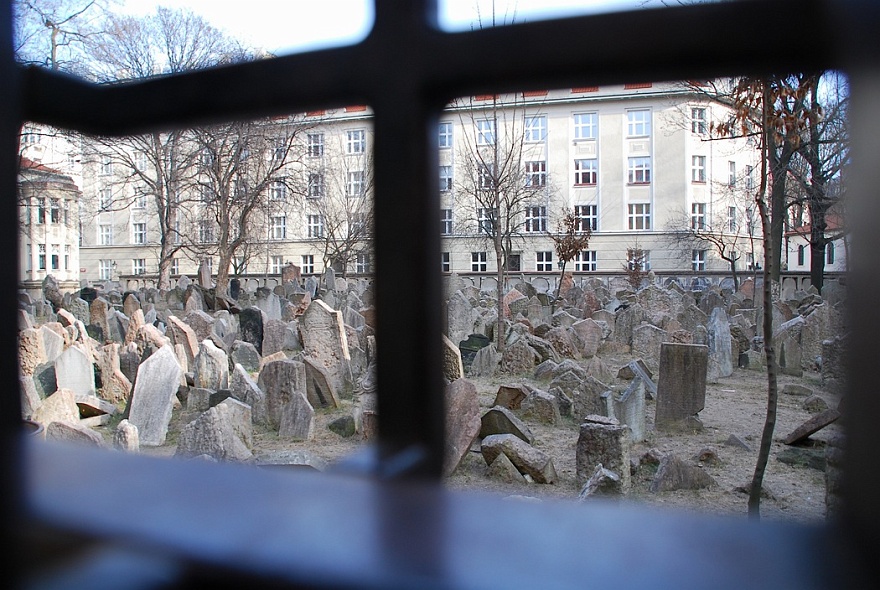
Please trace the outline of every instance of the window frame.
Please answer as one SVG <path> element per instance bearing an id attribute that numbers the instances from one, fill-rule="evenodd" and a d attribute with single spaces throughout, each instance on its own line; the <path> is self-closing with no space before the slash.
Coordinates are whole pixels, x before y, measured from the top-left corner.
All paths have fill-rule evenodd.
<path id="1" fill-rule="evenodd" d="M 652 182 L 652 160 L 651 156 L 635 156 L 627 158 L 628 185 L 650 185 Z"/>
<path id="2" fill-rule="evenodd" d="M 636 203 L 627 203 L 628 231 L 651 231 L 652 227 L 652 218 L 651 203 L 636 202 Z"/>
<path id="3" fill-rule="evenodd" d="M 637 108 L 633 109 L 627 109 L 627 129 L 626 138 L 639 138 L 650 137 L 652 132 L 652 109 L 648 108 Z"/>
<path id="4" fill-rule="evenodd" d="M 594 186 L 598 184 L 598 158 L 581 158 L 574 160 L 574 186 Z"/>
<path id="5" fill-rule="evenodd" d="M 597 139 L 598 133 L 598 112 L 583 112 L 581 113 L 573 113 L 573 139 L 576 141 L 587 141 Z M 587 121 L 580 120 L 585 117 Z"/>

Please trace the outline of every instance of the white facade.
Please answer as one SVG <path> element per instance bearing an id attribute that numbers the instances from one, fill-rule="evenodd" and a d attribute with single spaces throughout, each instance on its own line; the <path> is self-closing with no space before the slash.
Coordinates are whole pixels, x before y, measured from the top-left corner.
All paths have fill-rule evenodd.
<path id="1" fill-rule="evenodd" d="M 670 247 L 668 237 L 676 223 L 703 222 L 729 217 L 729 233 L 740 235 L 742 270 L 752 249 L 745 234 L 748 214 L 739 195 L 754 188 L 757 152 L 746 140 L 709 140 L 712 121 L 726 120 L 726 111 L 678 85 L 640 85 L 568 89 L 462 100 L 442 112 L 438 134 L 442 259 L 438 262 L 445 273 L 493 272 L 496 268 L 494 248 L 479 231 L 480 212 L 465 188 L 477 149 L 496 149 L 503 154 L 511 142 L 522 144 L 515 153 L 525 182 L 535 189 L 521 210 L 520 229 L 511 244 L 513 271 L 558 273 L 558 260 L 547 232 L 556 230 L 558 219 L 567 211 L 575 211 L 593 231 L 589 248 L 566 268 L 575 272 L 619 272 L 626 263 L 628 249 L 638 245 L 647 252 L 653 270 L 725 270 L 728 265 L 711 250 L 679 252 Z M 341 256 L 349 273 L 370 273 L 369 241 L 356 232 L 370 223 L 372 115 L 366 107 L 350 107 L 313 113 L 278 123 L 298 128 L 285 167 L 269 180 L 258 212 L 254 214 L 249 245 L 238 254 L 249 275 L 277 274 L 286 263 L 299 264 L 304 274 L 318 273 Z M 154 165 L 128 143 L 115 145 L 88 143 L 82 158 L 81 275 L 90 282 L 136 274 L 154 275 L 158 272 L 159 233 L 154 202 L 135 171 Z M 194 274 L 202 257 L 218 262 L 210 246 L 215 237 L 208 209 L 200 205 L 198 176 L 197 171 L 180 191 L 179 246 L 171 272 Z M 331 247 L 347 240 L 345 257 Z"/>

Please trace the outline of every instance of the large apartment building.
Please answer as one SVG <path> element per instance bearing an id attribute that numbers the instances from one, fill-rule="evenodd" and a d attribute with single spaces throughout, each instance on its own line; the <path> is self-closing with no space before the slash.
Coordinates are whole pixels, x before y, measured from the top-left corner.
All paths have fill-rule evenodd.
<path id="1" fill-rule="evenodd" d="M 672 235 L 696 229 L 722 234 L 745 270 L 761 252 L 750 202 L 756 183 L 757 148 L 745 139 L 720 139 L 712 134 L 713 124 L 728 119 L 728 111 L 685 84 L 634 84 L 472 97 L 454 102 L 440 116 L 437 138 L 440 204 L 438 232 L 442 235 L 442 272 L 491 273 L 497 268 L 493 228 L 503 227 L 507 269 L 528 273 L 557 273 L 559 263 L 550 235 L 567 211 L 577 216 L 579 227 L 593 232 L 589 245 L 567 268 L 577 273 L 621 271 L 636 248 L 644 252 L 647 265 L 656 270 L 726 270 L 728 265 L 709 244 L 671 239 Z M 203 259 L 216 271 L 223 253 L 237 237 L 240 243 L 229 262 L 232 273 L 257 275 L 276 274 L 289 262 L 300 266 L 304 274 L 319 273 L 330 265 L 349 273 L 370 274 L 372 113 L 367 106 L 352 106 L 250 124 L 118 140 L 76 139 L 81 154 L 62 158 L 82 188 L 78 265 L 82 278 L 90 282 L 130 275 L 156 276 L 163 257 L 172 274 L 194 273 Z M 505 204 L 489 206 L 486 194 Z"/>

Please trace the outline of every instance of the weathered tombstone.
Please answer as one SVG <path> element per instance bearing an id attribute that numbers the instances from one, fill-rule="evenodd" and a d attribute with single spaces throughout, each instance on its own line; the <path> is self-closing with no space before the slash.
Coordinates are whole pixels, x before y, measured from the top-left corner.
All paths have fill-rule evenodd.
<path id="1" fill-rule="evenodd" d="M 593 319 L 584 319 L 576 322 L 572 325 L 572 329 L 578 340 L 580 347 L 580 352 L 584 358 L 590 358 L 596 355 L 600 344 L 602 340 L 603 331 L 601 326 Z"/>
<path id="2" fill-rule="evenodd" d="M 234 399 L 228 399 L 206 411 L 182 429 L 178 439 L 176 455 L 193 457 L 207 455 L 219 460 L 236 461 L 250 461 L 253 457 L 250 447 L 252 446 L 252 432 L 250 407 Z"/>
<path id="3" fill-rule="evenodd" d="M 316 363 L 313 359 L 306 357 L 303 361 L 305 366 L 306 386 L 306 397 L 313 408 L 335 408 L 339 407 L 339 401 L 338 396 L 326 372 L 320 364 Z"/>
<path id="4" fill-rule="evenodd" d="M 714 383 L 720 378 L 727 377 L 733 373 L 734 366 L 733 345 L 727 313 L 722 308 L 718 307 L 711 311 L 708 323 L 706 325 L 708 339 L 709 355 L 707 373 L 707 380 Z"/>
<path id="5" fill-rule="evenodd" d="M 257 351 L 256 347 L 251 343 L 240 340 L 235 340 L 232 345 L 230 355 L 232 364 L 239 364 L 247 371 L 256 373 L 260 370 L 261 356 Z"/>
<path id="6" fill-rule="evenodd" d="M 173 407 L 173 399 L 179 387 L 181 378 L 181 369 L 171 346 L 164 346 L 140 364 L 129 404 L 128 420 L 137 427 L 141 444 L 148 446 L 161 446 L 165 441 Z"/>
<path id="7" fill-rule="evenodd" d="M 21 411 L 23 419 L 29 419 L 42 402 L 35 385 L 34 378 L 31 376 L 20 375 L 19 377 L 21 394 L 20 398 L 21 402 Z"/>
<path id="8" fill-rule="evenodd" d="M 292 282 L 299 283 L 301 276 L 301 268 L 293 263 L 289 263 L 281 269 L 281 278 L 282 284 L 286 285 L 287 283 Z"/>
<path id="9" fill-rule="evenodd" d="M 305 390 L 305 368 L 302 362 L 287 360 L 277 360 L 265 364 L 260 373 L 258 381 L 258 385 L 266 397 L 267 420 L 270 427 L 277 429 L 280 425 L 282 416 L 282 409 L 289 401 L 293 395 L 304 394 Z"/>
<path id="10" fill-rule="evenodd" d="M 520 472 L 530 476 L 537 483 L 553 484 L 558 479 L 551 457 L 547 454 L 511 434 L 498 434 L 489 436 L 483 439 L 481 445 L 481 452 L 487 465 L 491 465 L 500 454 L 505 454 Z"/>
<path id="11" fill-rule="evenodd" d="M 813 416 L 782 439 L 783 444 L 790 445 L 795 444 L 804 440 L 817 431 L 834 422 L 840 417 L 840 412 L 832 408 L 824 411 Z"/>
<path id="12" fill-rule="evenodd" d="M 782 373 L 799 377 L 803 375 L 801 336 L 805 321 L 802 316 L 798 316 L 781 324 L 774 331 L 774 340 L 777 351 L 777 362 Z"/>
<path id="13" fill-rule="evenodd" d="M 579 485 L 583 485 L 595 471 L 596 467 L 600 464 L 617 474 L 621 480 L 621 490 L 625 493 L 629 491 L 631 483 L 630 470 L 630 436 L 628 427 L 620 424 L 617 420 L 597 415 L 586 416 L 586 421 L 580 425 L 579 434 L 576 450 L 576 472 Z"/>
<path id="14" fill-rule="evenodd" d="M 619 396 L 609 391 L 608 401 L 610 405 L 608 414 L 614 416 L 620 423 L 629 427 L 631 440 L 634 443 L 643 441 L 645 437 L 646 426 L 645 407 L 646 399 L 644 382 L 640 376 L 636 376 L 624 392 Z"/>
<path id="15" fill-rule="evenodd" d="M 695 345 L 671 343 L 663 343 L 661 351 L 655 419 L 655 427 L 659 430 L 699 429 L 703 426 L 696 415 L 705 407 L 706 376 L 708 361 L 708 347 L 704 345 Z"/>
<path id="16" fill-rule="evenodd" d="M 187 313 L 183 320 L 187 325 L 191 327 L 196 337 L 198 343 L 206 339 L 210 338 L 213 331 L 213 327 L 215 320 L 212 316 L 201 310 L 195 310 Z"/>
<path id="17" fill-rule="evenodd" d="M 282 406 L 279 427 L 279 437 L 295 440 L 307 441 L 311 439 L 314 433 L 315 420 L 313 407 L 308 401 L 303 393 L 296 391 L 291 393 L 289 400 Z"/>
<path id="18" fill-rule="evenodd" d="M 64 338 L 46 325 L 41 326 L 39 331 L 41 336 L 42 336 L 46 362 L 51 362 L 57 359 L 62 353 L 64 349 Z"/>
<path id="19" fill-rule="evenodd" d="M 239 315 L 239 331 L 241 340 L 251 343 L 256 349 L 262 356 L 262 349 L 264 330 L 264 326 L 266 319 L 264 312 L 258 308 L 253 306 L 243 310 Z"/>
<path id="20" fill-rule="evenodd" d="M 68 422 L 74 424 L 80 422 L 79 409 L 75 401 L 75 393 L 70 390 L 61 388 L 49 396 L 36 408 L 32 414 L 31 419 L 46 426 L 56 421 Z"/>
<path id="21" fill-rule="evenodd" d="M 83 445 L 100 448 L 106 448 L 106 444 L 102 436 L 95 431 L 78 423 L 73 423 L 56 421 L 49 424 L 46 429 L 46 440 Z"/>
<path id="22" fill-rule="evenodd" d="M 451 382 L 464 377 L 464 370 L 461 351 L 451 340 L 444 335 L 442 335 L 443 369 L 443 375 L 446 380 Z"/>
<path id="23" fill-rule="evenodd" d="M 224 389 L 228 387 L 229 363 L 227 354 L 210 340 L 203 340 L 199 346 L 199 352 L 195 358 L 193 368 L 194 386 L 212 389 Z"/>
<path id="24" fill-rule="evenodd" d="M 460 342 L 468 337 L 473 331 L 474 325 L 474 307 L 462 291 L 456 291 L 449 300 L 447 304 L 447 333 L 450 339 L 454 342 Z"/>
<path id="25" fill-rule="evenodd" d="M 507 408 L 503 406 L 494 406 L 485 412 L 481 418 L 481 427 L 479 436 L 483 438 L 494 434 L 512 434 L 520 438 L 530 444 L 534 441 L 534 436 L 526 425 L 515 415 Z"/>
<path id="26" fill-rule="evenodd" d="M 678 490 L 682 489 L 693 490 L 711 487 L 715 482 L 704 470 L 697 466 L 686 462 L 670 454 L 663 457 L 650 487 L 650 491 L 654 493 Z"/>
<path id="27" fill-rule="evenodd" d="M 210 261 L 207 259 L 201 259 L 198 270 L 198 285 L 205 289 L 210 289 L 213 285 Z"/>
<path id="28" fill-rule="evenodd" d="M 340 313 L 332 309 L 321 300 L 314 300 L 309 306 L 301 318 L 299 324 L 305 355 L 314 360 L 325 371 L 332 386 L 339 396 L 349 399 L 352 394 L 353 378 L 350 372 L 350 358 L 348 341 Z"/>
<path id="29" fill-rule="evenodd" d="M 68 347 L 55 361 L 55 370 L 58 387 L 72 390 L 75 394 L 90 395 L 96 395 L 94 367 L 87 354 L 76 345 Z"/>
<path id="30" fill-rule="evenodd" d="M 251 407 L 252 413 L 252 419 L 255 424 L 264 425 L 268 424 L 267 414 L 266 397 L 264 393 L 242 365 L 235 363 L 230 383 L 230 391 L 232 396 Z"/>
<path id="31" fill-rule="evenodd" d="M 553 395 L 537 389 L 532 391 L 522 403 L 522 414 L 525 419 L 531 419 L 541 423 L 555 425 L 561 421 L 561 414 L 557 400 Z"/>
<path id="32" fill-rule="evenodd" d="M 599 497 L 610 497 L 622 495 L 624 491 L 622 488 L 620 476 L 616 473 L 605 468 L 599 464 L 591 477 L 583 486 L 579 494 L 579 500 L 582 502 L 590 498 Z"/>
<path id="33" fill-rule="evenodd" d="M 139 452 L 139 435 L 137 427 L 124 418 L 117 426 L 114 432 L 113 441 L 113 447 L 118 450 L 135 453 Z"/>
<path id="34" fill-rule="evenodd" d="M 460 379 L 447 385 L 445 389 L 445 417 L 446 447 L 444 451 L 444 475 L 449 475 L 455 470 L 470 448 L 471 444 L 478 434 L 481 426 L 479 411 L 479 404 L 477 391 L 473 383 L 465 379 Z"/>
<path id="35" fill-rule="evenodd" d="M 110 309 L 110 303 L 102 298 L 97 298 L 90 303 L 90 309 L 89 326 L 97 330 L 101 338 L 96 338 L 99 342 L 103 342 L 104 338 L 109 338 L 110 330 L 108 322 L 108 313 Z"/>
<path id="36" fill-rule="evenodd" d="M 19 331 L 19 364 L 20 370 L 23 375 L 33 375 L 37 367 L 42 364 L 47 362 L 44 340 L 39 330 L 32 328 Z"/>
<path id="37" fill-rule="evenodd" d="M 501 406 L 512 410 L 516 410 L 520 408 L 522 402 L 525 400 L 529 393 L 528 389 L 523 385 L 501 385 L 497 391 L 493 406 Z"/>
<path id="38" fill-rule="evenodd" d="M 653 370 L 657 368 L 659 364 L 660 351 L 662 343 L 667 341 L 667 331 L 650 324 L 644 324 L 636 327 L 632 331 L 632 353 L 642 357 L 648 366 Z"/>

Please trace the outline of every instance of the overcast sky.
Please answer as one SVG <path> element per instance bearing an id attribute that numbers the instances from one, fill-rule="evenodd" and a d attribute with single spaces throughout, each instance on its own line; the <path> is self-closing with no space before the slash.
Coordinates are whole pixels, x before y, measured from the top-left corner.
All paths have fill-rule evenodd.
<path id="1" fill-rule="evenodd" d="M 366 36 L 373 22 L 372 0 L 248 0 L 244 2 L 231 2 L 219 0 L 124 0 L 123 12 L 141 15 L 155 11 L 157 5 L 175 8 L 188 7 L 218 28 L 250 45 L 262 48 L 277 54 L 289 53 L 354 42 Z M 510 20 L 514 13 L 518 22 L 567 15 L 630 8 L 644 4 L 644 0 L 495 0 L 496 18 Z M 441 25 L 450 30 L 469 30 L 481 13 L 484 23 L 491 20 L 493 0 L 438 0 Z"/>

